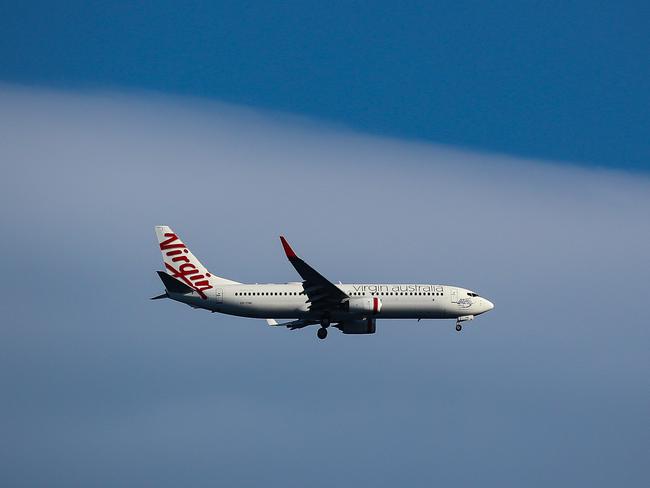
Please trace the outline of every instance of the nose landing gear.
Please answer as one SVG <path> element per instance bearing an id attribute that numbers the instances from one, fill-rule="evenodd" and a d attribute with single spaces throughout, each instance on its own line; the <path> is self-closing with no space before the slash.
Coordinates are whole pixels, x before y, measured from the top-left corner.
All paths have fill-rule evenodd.
<path id="1" fill-rule="evenodd" d="M 462 328 L 461 322 L 469 321 L 474 319 L 474 315 L 467 315 L 465 316 L 461 316 L 457 318 L 456 325 L 456 331 L 461 332 Z"/>
<path id="2" fill-rule="evenodd" d="M 328 334 L 328 332 L 326 328 L 320 327 L 317 332 L 317 337 L 322 340 L 326 338 Z"/>

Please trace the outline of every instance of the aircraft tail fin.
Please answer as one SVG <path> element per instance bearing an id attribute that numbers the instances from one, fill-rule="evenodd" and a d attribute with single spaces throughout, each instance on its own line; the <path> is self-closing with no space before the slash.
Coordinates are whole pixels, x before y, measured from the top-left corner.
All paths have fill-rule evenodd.
<path id="1" fill-rule="evenodd" d="M 167 226 L 156 226 L 155 230 L 158 242 L 162 255 L 167 274 L 197 293 L 204 298 L 206 297 L 205 291 L 220 285 L 237 284 L 238 282 L 216 276 L 209 272 L 197 258 L 193 255 L 189 249 L 171 228 Z M 161 277 L 166 286 L 165 278 Z"/>

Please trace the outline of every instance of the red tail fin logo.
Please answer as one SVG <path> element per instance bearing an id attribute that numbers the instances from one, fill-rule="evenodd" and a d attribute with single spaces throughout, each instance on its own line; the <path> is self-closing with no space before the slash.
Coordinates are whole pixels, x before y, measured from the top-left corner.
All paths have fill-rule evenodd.
<path id="1" fill-rule="evenodd" d="M 194 265 L 186 255 L 189 251 L 185 245 L 179 239 L 175 233 L 165 233 L 164 235 L 167 239 L 160 243 L 160 249 L 165 257 L 165 265 L 167 269 L 173 277 L 180 280 L 189 286 L 199 294 L 203 299 L 207 299 L 206 290 L 213 288 L 208 279 L 212 276 L 206 270 L 204 274 Z"/>

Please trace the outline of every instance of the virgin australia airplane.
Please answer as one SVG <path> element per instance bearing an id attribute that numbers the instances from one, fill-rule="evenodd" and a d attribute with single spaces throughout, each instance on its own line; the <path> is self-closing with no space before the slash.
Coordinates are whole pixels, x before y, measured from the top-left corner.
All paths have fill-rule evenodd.
<path id="1" fill-rule="evenodd" d="M 156 226 L 155 230 L 166 270 L 157 272 L 165 287 L 165 293 L 151 299 L 170 298 L 196 308 L 244 317 L 265 318 L 270 326 L 283 326 L 292 330 L 319 324 L 317 338 L 326 339 L 330 324 L 347 334 L 373 334 L 376 330 L 376 319 L 456 319 L 456 331 L 462 330 L 462 323 L 494 308 L 490 301 L 469 290 L 457 286 L 425 284 L 334 284 L 296 255 L 284 237 L 280 237 L 286 255 L 303 281 L 280 284 L 246 284 L 215 276 L 206 269 L 172 230 L 166 226 Z M 279 323 L 274 319 L 295 319 L 284 323 Z"/>

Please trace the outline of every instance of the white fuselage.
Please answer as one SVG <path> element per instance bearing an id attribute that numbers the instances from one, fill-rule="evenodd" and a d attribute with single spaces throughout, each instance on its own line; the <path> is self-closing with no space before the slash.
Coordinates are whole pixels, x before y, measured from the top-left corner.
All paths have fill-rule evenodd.
<path id="1" fill-rule="evenodd" d="M 370 313 L 341 311 L 332 312 L 332 320 L 343 320 L 367 317 L 399 319 L 423 319 L 454 318 L 478 315 L 492 309 L 494 305 L 489 301 L 464 288 L 446 285 L 417 284 L 336 284 L 351 300 L 376 297 L 380 300 L 381 306 L 379 311 Z M 302 283 L 288 283 L 284 284 L 228 284 L 205 291 L 206 298 L 201 297 L 198 293 L 186 294 L 170 294 L 170 298 L 187 304 L 193 307 L 206 309 L 215 312 L 245 317 L 275 319 L 320 319 L 321 313 L 309 311 L 309 300 L 303 289 Z"/>

